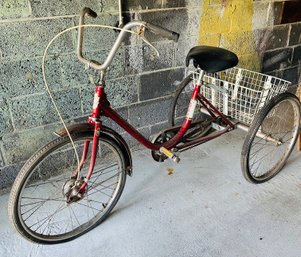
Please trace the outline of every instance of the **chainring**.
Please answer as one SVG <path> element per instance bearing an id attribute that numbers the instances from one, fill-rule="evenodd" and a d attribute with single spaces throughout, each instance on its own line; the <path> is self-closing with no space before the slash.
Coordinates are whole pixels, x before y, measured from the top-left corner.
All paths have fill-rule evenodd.
<path id="1" fill-rule="evenodd" d="M 175 134 L 172 132 L 160 132 L 153 138 L 152 143 L 157 144 L 161 144 L 166 142 L 170 140 Z M 152 150 L 151 153 L 153 159 L 158 162 L 162 162 L 168 158 L 168 157 L 161 153 L 162 152 Z"/>

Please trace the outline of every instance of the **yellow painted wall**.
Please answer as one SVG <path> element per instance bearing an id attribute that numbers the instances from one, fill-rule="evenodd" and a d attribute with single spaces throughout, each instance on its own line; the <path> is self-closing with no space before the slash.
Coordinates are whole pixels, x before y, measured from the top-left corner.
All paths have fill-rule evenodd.
<path id="1" fill-rule="evenodd" d="M 252 29 L 253 13 L 254 13 L 253 4 L 253 0 L 203 0 L 201 23 L 200 22 L 199 44 L 204 45 L 220 46 L 233 51 L 239 56 L 240 61 L 239 66 L 254 70 L 259 70 L 259 59 L 256 51 L 255 42 Z"/>

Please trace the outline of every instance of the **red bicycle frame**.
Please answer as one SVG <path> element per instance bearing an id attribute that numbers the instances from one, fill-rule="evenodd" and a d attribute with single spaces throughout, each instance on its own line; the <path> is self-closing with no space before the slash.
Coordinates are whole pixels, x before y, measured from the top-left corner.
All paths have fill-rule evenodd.
<path id="1" fill-rule="evenodd" d="M 109 117 L 139 142 L 152 151 L 158 151 L 173 159 L 174 155 L 168 150 L 175 148 L 183 151 L 199 144 L 206 142 L 223 134 L 233 129 L 234 125 L 208 101 L 200 94 L 201 82 L 205 71 L 201 71 L 198 81 L 195 86 L 187 112 L 185 120 L 181 127 L 172 128 L 172 130 L 176 129 L 176 135 L 166 142 L 162 143 L 152 143 L 141 134 L 132 126 L 112 109 L 104 91 L 104 85 L 97 85 L 96 88 L 93 106 L 92 115 L 88 121 L 89 123 L 95 125 L 90 165 L 88 173 L 84 183 L 81 187 L 82 190 L 86 185 L 90 177 L 91 177 L 95 162 L 100 134 L 102 127 L 100 117 L 103 115 Z M 100 64 L 91 60 L 84 58 L 82 50 L 83 40 L 83 26 L 79 28 L 77 55 L 80 61 L 89 67 L 99 71 L 105 71 L 109 66 L 115 54 L 121 43 L 125 37 L 126 31 L 138 26 L 142 32 L 147 28 L 152 32 L 168 38 L 177 41 L 179 35 L 175 32 L 141 21 L 132 21 L 125 25 L 124 30 L 120 32 L 107 58 L 103 64 Z M 188 142 L 184 142 L 184 138 L 185 134 L 192 124 L 192 119 L 198 100 L 212 117 L 221 119 L 222 123 L 226 125 L 226 128 L 220 131 L 214 132 L 207 136 L 197 138 Z M 84 25 L 84 19 L 85 13 L 96 18 L 96 14 L 88 8 L 86 8 L 81 12 L 79 24 Z M 86 158 L 89 145 L 86 141 L 81 161 L 79 165 L 79 170 Z"/>
<path id="2" fill-rule="evenodd" d="M 97 85 L 96 87 L 93 105 L 92 114 L 88 121 L 89 123 L 95 125 L 94 133 L 89 171 L 86 177 L 86 181 L 90 179 L 94 168 L 98 145 L 101 128 L 101 122 L 100 118 L 102 115 L 110 118 L 126 131 L 139 142 L 149 149 L 155 151 L 159 151 L 162 147 L 168 150 L 172 149 L 178 144 L 182 142 L 181 140 L 191 125 L 193 116 L 197 101 L 200 101 L 209 114 L 214 117 L 219 117 L 227 127 L 223 130 L 211 135 L 205 136 L 182 144 L 176 149 L 180 150 L 185 150 L 208 141 L 230 131 L 235 127 L 233 123 L 213 106 L 200 92 L 201 85 L 196 84 L 190 101 L 185 120 L 175 136 L 166 142 L 164 143 L 152 143 L 141 134 L 131 125 L 125 120 L 119 116 L 117 112 L 112 109 L 104 91 L 105 87 L 102 85 Z M 89 145 L 88 140 L 85 144 L 82 156 L 81 163 L 83 163 L 86 157 Z M 81 187 L 82 190 L 86 186 L 86 182 Z"/>

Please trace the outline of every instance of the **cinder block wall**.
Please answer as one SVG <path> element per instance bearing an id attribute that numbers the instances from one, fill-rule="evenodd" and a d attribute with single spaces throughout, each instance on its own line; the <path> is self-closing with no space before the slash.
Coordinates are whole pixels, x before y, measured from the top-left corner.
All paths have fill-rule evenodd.
<path id="1" fill-rule="evenodd" d="M 125 0 L 123 4 L 127 20 L 140 19 L 180 32 L 180 41 L 175 43 L 160 37 L 148 35 L 150 39 L 158 49 L 161 55 L 158 59 L 145 44 L 133 37 L 129 37 L 119 50 L 107 76 L 107 88 L 108 96 L 112 103 L 129 122 L 138 128 L 147 137 L 166 126 L 171 98 L 170 94 L 184 75 L 184 59 L 190 48 L 198 43 L 225 47 L 236 52 L 240 58 L 240 66 L 263 71 L 293 81 L 294 85 L 298 84 L 300 72 L 301 46 L 301 23 L 279 24 L 280 8 L 283 1 L 273 0 L 179 0 L 172 1 L 164 0 L 145 1 L 141 0 Z M 51 133 L 61 126 L 43 85 L 41 69 L 41 59 L 45 47 L 50 39 L 57 33 L 78 23 L 78 12 L 85 5 L 99 13 L 98 19 L 86 19 L 87 23 L 115 25 L 118 20 L 118 1 L 108 0 L 74 0 L 70 1 L 22 0 L 2 0 L 0 4 L 0 176 L 0 190 L 10 186 L 20 168 L 31 154 L 55 136 Z M 65 119 L 69 123 L 85 121 L 91 110 L 94 88 L 89 78 L 89 74 L 77 60 L 75 53 L 77 34 L 75 30 L 61 36 L 49 50 L 46 66 L 47 79 Z M 104 29 L 86 29 L 85 34 L 85 55 L 102 62 L 118 34 Z M 132 145 L 136 143 L 125 135 L 126 140 Z M 117 131 L 122 132 L 118 127 L 113 126 Z M 105 124 L 111 124 L 106 119 Z"/>
<path id="2" fill-rule="evenodd" d="M 54 137 L 52 132 L 61 126 L 43 84 L 41 66 L 42 54 L 49 40 L 59 32 L 78 23 L 78 15 L 81 7 L 88 6 L 99 14 L 97 19 L 87 18 L 86 23 L 104 24 L 114 26 L 118 20 L 118 0 L 65 1 L 29 0 L 5 0 L 0 2 L 0 125 L 0 189 L 9 187 L 26 159 L 44 144 Z M 127 20 L 140 19 L 180 32 L 181 38 L 178 44 L 160 37 L 146 35 L 161 53 L 159 59 L 141 40 L 130 36 L 119 50 L 107 75 L 107 94 L 114 107 L 118 108 L 123 117 L 136 127 L 147 137 L 166 125 L 171 98 L 170 94 L 175 88 L 174 82 L 183 78 L 184 57 L 190 47 L 197 44 L 201 9 L 198 1 L 170 1 L 162 0 L 144 1 L 128 0 L 123 2 Z M 58 105 L 67 123 L 86 121 L 86 117 L 90 114 L 93 101 L 94 87 L 89 78 L 89 74 L 78 61 L 75 54 L 77 35 L 75 30 L 61 36 L 49 50 L 46 66 L 47 79 L 56 99 Z M 84 49 L 87 56 L 99 61 L 103 61 L 117 36 L 116 32 L 105 29 L 86 29 Z M 132 145 L 136 143 L 126 136 L 127 141 Z M 116 130 L 122 132 L 118 127 L 114 126 Z"/>
<path id="3" fill-rule="evenodd" d="M 223 47 L 233 51 L 238 55 L 240 60 L 239 66 L 254 70 L 261 71 L 265 73 L 286 79 L 292 82 L 295 87 L 299 84 L 300 79 L 301 41 L 301 21 L 291 22 L 283 22 L 282 18 L 285 12 L 284 7 L 285 2 L 294 2 L 289 0 L 202 0 L 202 13 L 200 25 L 199 44 L 208 44 Z M 293 10 L 290 16 L 294 16 Z"/>
<path id="4" fill-rule="evenodd" d="M 262 2 L 257 4 L 257 9 L 264 14 L 264 10 L 267 6 L 268 10 L 267 13 L 269 18 L 268 23 L 268 27 L 259 29 L 257 38 L 258 51 L 261 58 L 261 70 L 266 73 L 291 81 L 296 88 L 300 84 L 301 78 L 301 20 L 298 22 L 281 24 L 282 8 L 284 1 L 276 1 L 273 3 L 266 3 Z M 301 5 L 300 1 L 299 5 Z"/>

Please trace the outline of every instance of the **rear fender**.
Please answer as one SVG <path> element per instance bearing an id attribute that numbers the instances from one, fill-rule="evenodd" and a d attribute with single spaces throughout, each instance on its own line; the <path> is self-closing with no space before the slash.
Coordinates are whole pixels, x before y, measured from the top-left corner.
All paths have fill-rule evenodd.
<path id="1" fill-rule="evenodd" d="M 100 134 L 102 137 L 106 137 L 111 139 L 112 140 L 119 146 L 123 153 L 125 157 L 127 174 L 131 176 L 132 174 L 132 159 L 130 150 L 127 144 L 121 135 L 120 135 L 115 131 L 105 126 L 101 125 L 101 129 Z M 87 123 L 82 123 L 78 124 L 74 124 L 67 127 L 68 130 L 70 134 L 71 135 L 75 133 L 82 132 L 80 133 L 88 132 L 93 134 L 94 132 L 94 125 Z M 62 137 L 67 136 L 67 132 L 65 128 L 58 129 L 60 130 L 55 131 L 55 135 Z"/>

